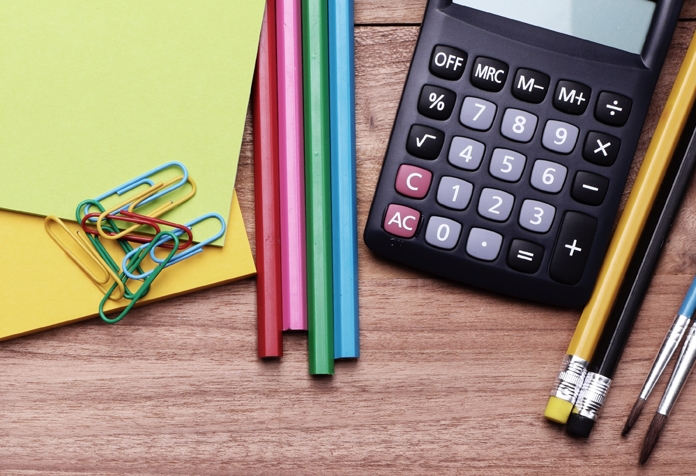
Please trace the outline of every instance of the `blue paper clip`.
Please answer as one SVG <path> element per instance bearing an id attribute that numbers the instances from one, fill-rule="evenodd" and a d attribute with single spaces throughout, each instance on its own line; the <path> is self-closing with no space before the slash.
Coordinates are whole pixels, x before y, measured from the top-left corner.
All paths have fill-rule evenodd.
<path id="1" fill-rule="evenodd" d="M 181 169 L 183 176 L 178 182 L 168 187 L 164 188 L 142 202 L 138 204 L 137 208 L 155 200 L 172 191 L 177 189 L 185 184 L 188 180 L 188 171 L 182 163 L 177 161 L 172 161 L 166 163 L 129 181 L 93 199 L 100 202 L 113 195 L 122 195 L 142 185 L 154 186 L 155 182 L 149 177 L 161 171 L 170 167 L 177 167 Z M 83 215 L 89 214 L 91 205 L 87 204 Z"/>
<path id="2" fill-rule="evenodd" d="M 165 267 L 168 267 L 203 251 L 203 247 L 217 240 L 225 233 L 226 225 L 224 218 L 217 213 L 213 212 L 203 215 L 185 224 L 187 228 L 192 229 L 194 225 L 198 224 L 208 219 L 215 219 L 220 222 L 221 228 L 219 232 L 212 236 L 192 246 L 181 251 L 169 259 Z M 132 273 L 128 265 L 131 258 L 140 250 L 147 246 L 147 244 L 134 249 L 125 256 L 122 263 L 122 268 L 127 278 L 140 280 L 145 279 L 151 274 L 153 270 L 138 275 Z M 166 261 L 155 256 L 156 248 L 171 240 L 170 236 L 164 235 L 155 244 L 150 250 L 150 258 L 159 265 Z M 169 232 L 178 238 L 183 232 L 179 228 Z"/>

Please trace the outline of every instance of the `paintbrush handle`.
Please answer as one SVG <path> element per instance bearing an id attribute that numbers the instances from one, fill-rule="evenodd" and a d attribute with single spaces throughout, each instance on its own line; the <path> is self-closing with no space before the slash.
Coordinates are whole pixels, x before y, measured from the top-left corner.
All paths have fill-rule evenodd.
<path id="1" fill-rule="evenodd" d="M 668 416 L 672 409 L 693 368 L 694 362 L 696 362 L 696 325 L 693 325 L 690 329 L 664 394 L 662 399 L 658 408 L 658 413 Z"/>
<path id="2" fill-rule="evenodd" d="M 677 314 L 674 321 L 663 342 L 658 352 L 639 396 L 640 399 L 646 400 L 654 388 L 656 384 L 677 348 L 687 328 L 690 321 L 690 316 Z"/>

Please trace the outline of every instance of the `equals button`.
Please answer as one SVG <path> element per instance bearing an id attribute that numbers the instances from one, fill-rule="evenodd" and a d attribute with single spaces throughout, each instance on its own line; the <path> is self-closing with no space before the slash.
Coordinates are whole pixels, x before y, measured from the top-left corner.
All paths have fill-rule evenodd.
<path id="1" fill-rule="evenodd" d="M 544 252 L 544 248 L 537 244 L 521 239 L 516 239 L 512 241 L 507 258 L 508 266 L 513 269 L 525 273 L 532 274 L 537 272 L 540 268 Z"/>

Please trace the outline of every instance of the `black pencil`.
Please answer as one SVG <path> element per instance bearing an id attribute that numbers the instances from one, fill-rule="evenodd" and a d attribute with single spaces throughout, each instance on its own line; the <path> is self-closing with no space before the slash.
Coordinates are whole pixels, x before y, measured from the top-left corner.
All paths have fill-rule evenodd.
<path id="1" fill-rule="evenodd" d="M 691 111 L 644 228 L 609 318 L 590 365 L 582 389 L 567 423 L 566 430 L 571 435 L 585 437 L 590 435 L 606 397 L 615 371 L 647 291 L 663 245 L 679 209 L 696 164 L 696 107 Z"/>

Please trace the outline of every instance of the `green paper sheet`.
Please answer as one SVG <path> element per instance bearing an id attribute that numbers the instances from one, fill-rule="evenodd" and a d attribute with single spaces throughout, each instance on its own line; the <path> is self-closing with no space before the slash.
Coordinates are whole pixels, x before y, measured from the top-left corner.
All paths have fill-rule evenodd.
<path id="1" fill-rule="evenodd" d="M 184 162 L 199 188 L 195 197 L 165 217 L 182 223 L 212 210 L 228 217 L 230 209 L 264 6 L 264 0 L 0 0 L 0 208 L 39 215 L 53 215 L 74 220 L 75 207 L 82 199 L 94 197 L 170 160 Z M 213 224 L 210 230 L 198 228 L 201 238 L 217 232 Z"/>

